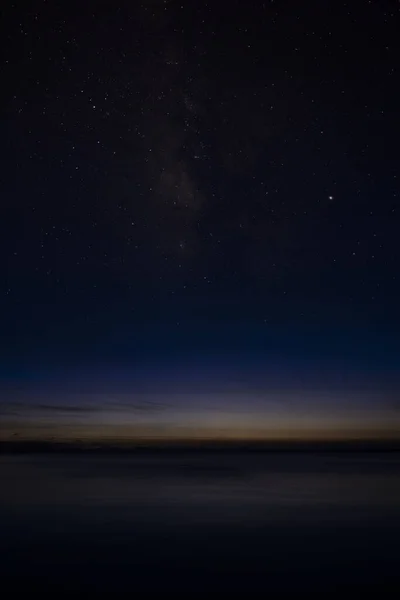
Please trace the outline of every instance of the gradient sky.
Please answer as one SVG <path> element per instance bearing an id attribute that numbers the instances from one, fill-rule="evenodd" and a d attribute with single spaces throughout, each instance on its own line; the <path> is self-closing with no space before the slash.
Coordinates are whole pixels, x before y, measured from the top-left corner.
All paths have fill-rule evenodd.
<path id="1" fill-rule="evenodd" d="M 314 433 L 396 430 L 399 401 L 400 278 L 398 146 L 400 92 L 398 82 L 400 8 L 396 2 L 296 2 L 214 3 L 147 0 L 141 3 L 32 3 L 5 7 L 2 22 L 6 51 L 2 61 L 3 86 L 1 132 L 3 159 L 0 230 L 2 277 L 0 303 L 0 435 L 39 431 L 46 435 L 86 435 L 100 425 L 113 436 L 122 418 L 130 427 L 120 435 L 137 435 L 139 425 L 148 432 L 224 430 L 280 435 L 297 429 Z"/>

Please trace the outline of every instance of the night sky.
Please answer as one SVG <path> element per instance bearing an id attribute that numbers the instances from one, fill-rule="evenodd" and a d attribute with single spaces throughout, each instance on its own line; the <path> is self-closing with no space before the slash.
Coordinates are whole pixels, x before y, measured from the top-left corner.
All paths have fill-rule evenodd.
<path id="1" fill-rule="evenodd" d="M 135 435 L 141 426 L 148 436 L 210 430 L 238 435 L 289 435 L 287 431 L 326 432 L 327 428 L 349 437 L 364 428 L 377 433 L 398 427 L 400 407 L 398 378 L 400 321 L 399 112 L 400 3 L 393 1 L 349 1 L 183 2 L 149 0 L 145 2 L 4 2 L 1 23 L 5 49 L 1 61 L 2 99 L 1 122 L 2 163 L 0 237 L 2 268 L 0 308 L 1 435 L 30 434 L 34 423 L 45 436 L 68 428 L 72 436 L 93 431 Z"/>

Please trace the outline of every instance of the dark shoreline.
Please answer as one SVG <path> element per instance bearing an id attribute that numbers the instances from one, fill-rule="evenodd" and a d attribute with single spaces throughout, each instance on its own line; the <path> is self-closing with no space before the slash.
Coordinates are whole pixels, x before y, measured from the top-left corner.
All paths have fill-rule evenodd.
<path id="1" fill-rule="evenodd" d="M 195 441 L 173 442 L 144 441 L 121 444 L 106 442 L 69 442 L 47 441 L 6 441 L 0 442 L 0 454 L 108 454 L 146 454 L 171 453 L 208 453 L 212 452 L 227 453 L 243 452 L 247 453 L 278 453 L 297 452 L 301 453 L 326 452 L 366 452 L 400 452 L 400 440 L 349 440 L 345 441 L 279 442 L 225 441 L 199 442 Z"/>

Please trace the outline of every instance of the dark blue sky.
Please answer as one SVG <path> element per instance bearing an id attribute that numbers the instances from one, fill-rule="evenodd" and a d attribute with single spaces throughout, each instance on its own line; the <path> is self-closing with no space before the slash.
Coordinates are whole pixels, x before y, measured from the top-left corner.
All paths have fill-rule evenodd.
<path id="1" fill-rule="evenodd" d="M 171 368 L 178 381 L 189 368 L 203 369 L 203 378 L 229 385 L 233 371 L 248 380 L 264 371 L 281 383 L 303 379 L 330 388 L 334 385 L 391 387 L 399 364 L 399 202 L 398 153 L 400 93 L 397 74 L 399 7 L 396 2 L 307 2 L 287 2 L 212 4 L 200 2 L 87 3 L 7 5 L 2 24 L 6 50 L 2 63 L 3 88 L 1 130 L 3 162 L 0 238 L 3 277 L 0 301 L 0 371 L 4 386 L 35 386 L 35 381 L 66 381 L 67 373 L 86 373 L 94 388 L 101 386 L 99 372 L 120 391 L 133 372 L 145 373 L 151 383 Z"/>

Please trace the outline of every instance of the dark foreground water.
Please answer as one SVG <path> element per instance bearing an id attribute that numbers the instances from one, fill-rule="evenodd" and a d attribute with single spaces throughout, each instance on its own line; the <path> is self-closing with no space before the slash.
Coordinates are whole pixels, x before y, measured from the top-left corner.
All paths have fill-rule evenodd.
<path id="1" fill-rule="evenodd" d="M 187 454 L 182 453 L 134 456 L 62 455 L 0 456 L 0 582 L 8 592 L 45 590 L 53 593 L 86 591 L 135 594 L 180 592 L 187 597 L 217 593 L 245 595 L 257 591 L 275 597 L 288 594 L 292 597 L 314 592 L 325 595 L 376 593 L 399 597 L 400 587 L 400 455 L 387 453 L 263 454 L 229 453 Z"/>

